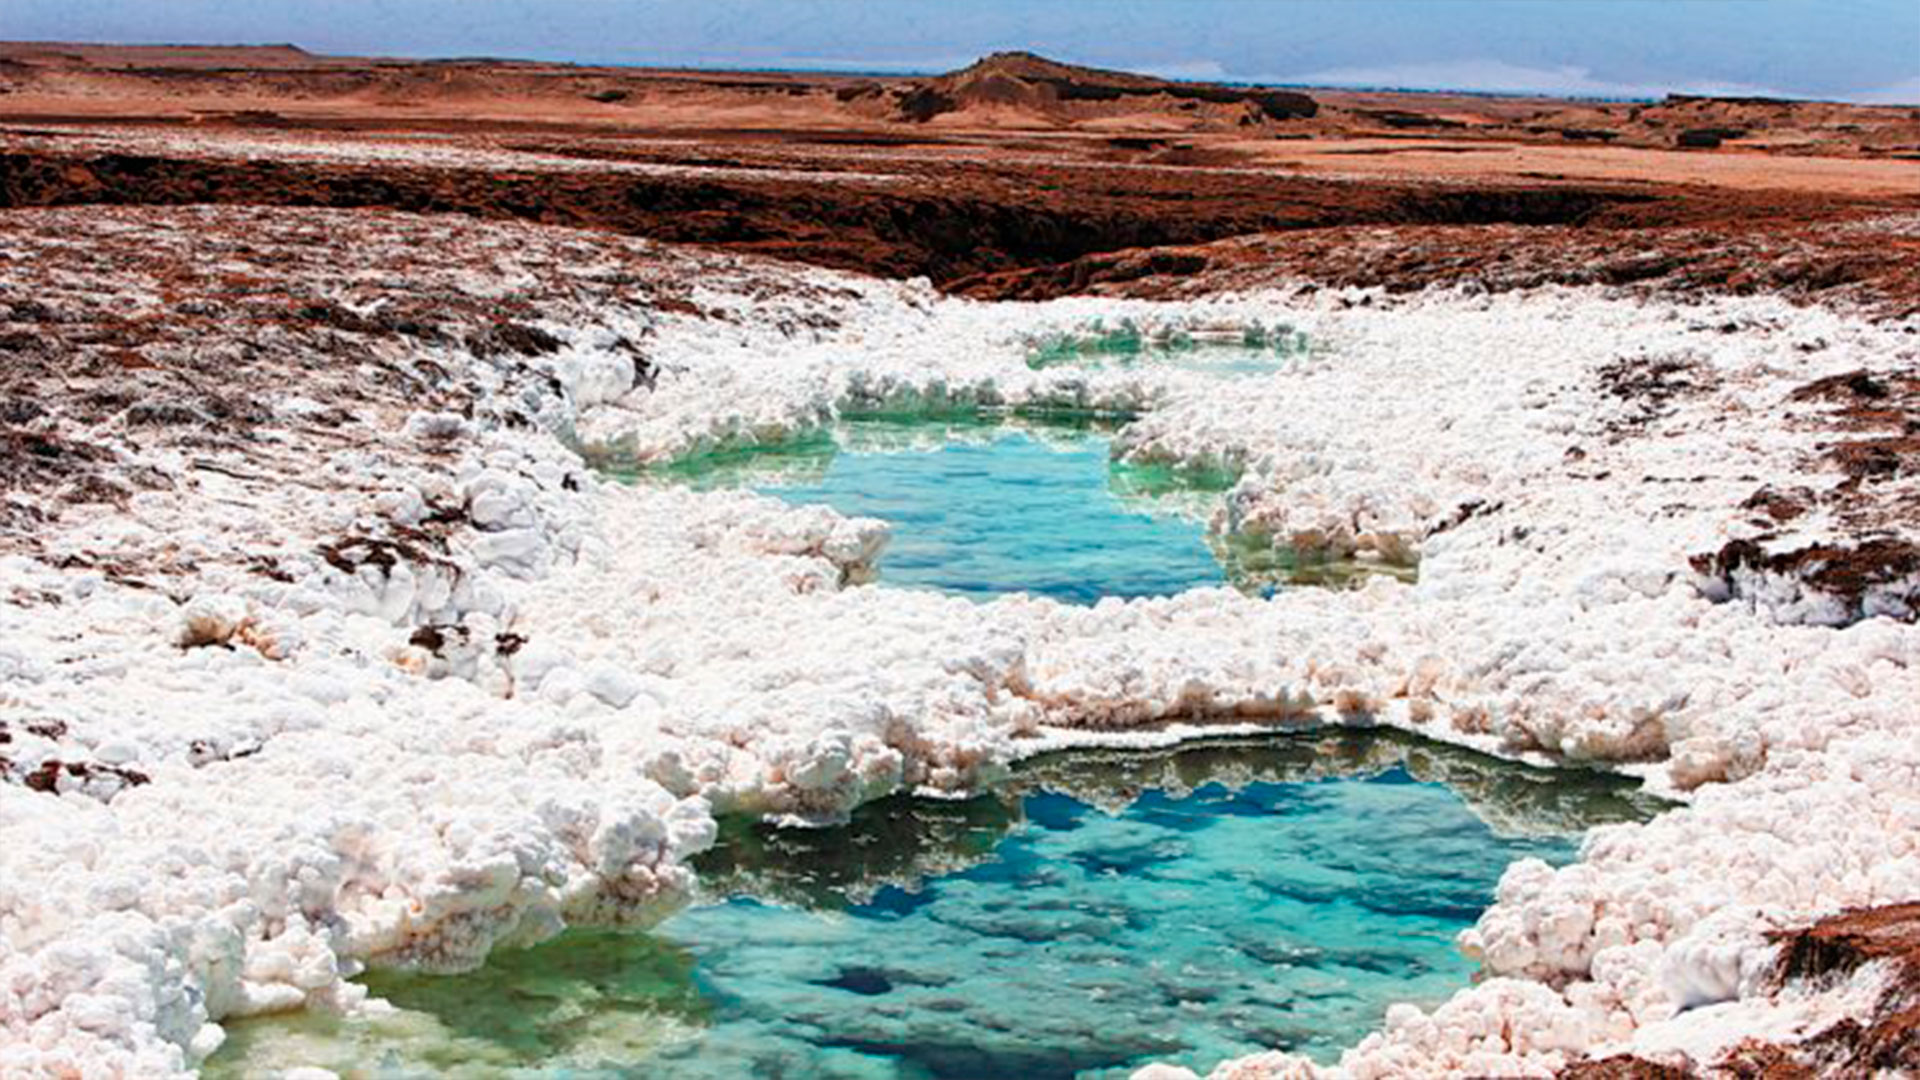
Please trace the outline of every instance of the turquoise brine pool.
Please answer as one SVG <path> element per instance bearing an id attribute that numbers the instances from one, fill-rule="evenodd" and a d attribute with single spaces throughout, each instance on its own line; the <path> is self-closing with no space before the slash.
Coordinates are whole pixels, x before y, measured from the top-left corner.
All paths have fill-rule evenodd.
<path id="1" fill-rule="evenodd" d="M 1469 981 L 1473 968 L 1452 943 L 1487 904 L 1502 869 L 1517 857 L 1570 860 L 1578 833 L 1597 822 L 1639 819 L 1652 811 L 1624 781 L 1527 769 L 1394 736 L 1344 734 L 1208 744 L 1169 751 L 1066 754 L 1025 764 L 998 794 L 959 802 L 897 797 L 866 806 L 843 828 L 799 831 L 731 820 L 716 849 L 697 861 L 707 896 L 648 935 L 574 932 L 532 950 L 502 954 L 475 976 L 368 979 L 399 1011 L 379 1019 L 240 1022 L 209 1076 L 256 1076 L 297 1064 L 322 1065 L 352 1076 L 464 1075 L 856 1078 L 1119 1077 L 1153 1059 L 1207 1068 L 1221 1059 L 1279 1046 L 1327 1060 L 1377 1026 L 1390 1002 L 1436 1003 Z"/>
<path id="2" fill-rule="evenodd" d="M 1110 462 L 1110 431 L 1097 424 L 998 425 L 971 420 L 957 422 L 853 420 L 794 444 L 686 460 L 662 472 L 666 477 L 703 487 L 750 486 L 798 504 L 826 504 L 845 514 L 885 519 L 894 529 L 878 566 L 884 584 L 928 588 L 983 599 L 1021 590 L 1074 603 L 1092 603 L 1103 597 L 1163 596 L 1228 580 L 1205 532 L 1202 506 L 1232 482 L 1228 475 L 1186 475 L 1164 468 Z"/>

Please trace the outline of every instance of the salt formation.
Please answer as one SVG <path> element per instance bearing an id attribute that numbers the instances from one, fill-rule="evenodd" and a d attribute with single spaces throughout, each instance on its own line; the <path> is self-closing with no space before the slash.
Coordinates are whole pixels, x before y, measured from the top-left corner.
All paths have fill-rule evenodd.
<path id="1" fill-rule="evenodd" d="M 448 294 L 525 297 L 542 274 L 602 275 L 644 260 L 695 283 L 681 313 L 553 301 L 538 328 L 556 344 L 508 366 L 457 340 L 395 344 L 478 394 L 472 415 L 381 412 L 378 442 L 279 459 L 323 405 L 300 380 L 276 388 L 255 449 L 209 457 L 100 426 L 120 459 L 173 480 L 50 519 L 0 565 L 0 756 L 0 1075 L 184 1073 L 220 1043 L 220 1019 L 296 1008 L 355 1009 L 365 966 L 453 972 L 571 925 L 647 925 L 684 899 L 717 810 L 822 822 L 899 788 L 972 791 L 1021 756 L 1072 745 L 1144 743 L 1226 728 L 1382 724 L 1520 760 L 1616 766 L 1689 803 L 1645 825 L 1603 829 L 1565 870 L 1522 861 L 1464 944 L 1491 977 L 1431 1013 L 1399 1008 L 1330 1072 L 1354 1077 L 1471 1072 L 1534 1076 L 1612 1048 L 1706 1061 L 1742 1034 L 1803 1032 L 1859 1003 L 1846 989 L 1789 1001 L 1755 978 L 1773 952 L 1765 934 L 1836 910 L 1920 895 L 1920 746 L 1912 737 L 1920 630 L 1883 617 L 1832 628 L 1818 595 L 1716 597 L 1689 559 L 1762 530 L 1742 506 L 1759 481 L 1827 490 L 1818 409 L 1790 400 L 1797 385 L 1846 371 L 1912 368 L 1914 330 L 1759 298 L 1680 306 L 1553 289 L 1502 296 L 1273 292 L 1164 305 L 1084 300 L 1005 308 L 935 297 L 929 290 L 537 228 L 329 215 L 339 265 L 389 249 L 484 252 L 486 269 L 435 278 Z M 1260 601 L 1223 589 L 1081 608 L 1015 595 L 987 604 L 857 582 L 884 544 L 885 525 L 752 495 L 606 483 L 582 459 L 641 462 L 801 436 L 849 411 L 1070 410 L 1136 418 L 1115 443 L 1125 458 L 1239 471 L 1212 524 L 1305 549 L 1421 560 L 1417 584 L 1378 578 L 1353 591 L 1296 589 Z M 1189 371 L 1030 369 L 1021 344 L 1098 319 L 1296 326 L 1325 347 L 1270 375 L 1223 381 Z M 313 212 L 90 212 L 35 216 L 71 244 L 237 230 L 262 243 L 315 222 Z M 1222 1066 L 1220 1077 L 1319 1075 L 1283 1054 Z M 1836 536 L 1843 524 L 1824 512 L 1799 520 L 1780 544 Z M 1617 374 L 1658 362 L 1686 375 L 1650 389 Z M 16 262 L 55 275 L 70 254 L 48 245 Z M 637 339 L 658 376 L 648 388 L 620 343 Z M 371 270 L 352 288 L 390 288 Z"/>

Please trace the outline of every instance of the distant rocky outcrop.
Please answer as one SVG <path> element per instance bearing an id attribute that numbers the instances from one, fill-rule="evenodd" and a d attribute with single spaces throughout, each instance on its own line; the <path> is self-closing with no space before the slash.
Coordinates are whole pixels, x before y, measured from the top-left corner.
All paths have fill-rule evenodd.
<path id="1" fill-rule="evenodd" d="M 1223 107 L 1241 125 L 1308 117 L 1317 114 L 1318 104 L 1308 95 L 1291 91 L 1166 80 L 1149 76 L 1070 65 L 1025 52 L 1004 52 L 991 55 L 961 70 L 920 82 L 899 92 L 895 105 L 898 118 L 922 123 L 944 114 L 968 110 L 1013 110 L 1068 123 L 1117 104 L 1137 109 L 1161 104 L 1167 111 L 1194 110 L 1202 106 Z"/>

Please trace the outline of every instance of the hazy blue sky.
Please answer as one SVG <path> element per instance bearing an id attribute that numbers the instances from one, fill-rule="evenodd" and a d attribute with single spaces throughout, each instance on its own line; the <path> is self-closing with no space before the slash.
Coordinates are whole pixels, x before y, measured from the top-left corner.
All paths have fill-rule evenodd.
<path id="1" fill-rule="evenodd" d="M 1920 0 L 558 0 L 0 0 L 0 38 L 165 42 L 294 42 L 315 51 L 427 56 L 489 55 L 599 62 L 944 71 L 994 49 L 1025 48 L 1072 61 L 1197 78 L 1337 84 L 1381 84 L 1605 94 L 1655 94 L 1671 90 L 1743 92 L 1907 102 L 1920 101 Z"/>

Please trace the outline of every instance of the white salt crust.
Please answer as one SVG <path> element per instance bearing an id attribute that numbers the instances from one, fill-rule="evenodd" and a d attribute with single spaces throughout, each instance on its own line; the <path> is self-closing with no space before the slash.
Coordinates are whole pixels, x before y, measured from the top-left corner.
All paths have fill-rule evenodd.
<path id="1" fill-rule="evenodd" d="M 624 175 L 705 179 L 770 180 L 791 183 L 841 183 L 872 187 L 895 185 L 900 178 L 886 173 L 838 172 L 827 174 L 809 170 L 690 165 L 578 157 L 450 143 L 419 135 L 342 141 L 327 135 L 264 131 L 244 135 L 228 132 L 212 135 L 194 131 L 90 125 L 86 128 L 37 127 L 0 133 L 9 146 L 52 152 L 141 153 L 220 160 L 301 162 L 348 165 L 397 165 L 446 169 L 475 169 L 507 173 Z"/>
<path id="2" fill-rule="evenodd" d="M 1387 724 L 1514 758 L 1620 766 L 1687 803 L 1646 825 L 1596 829 L 1573 867 L 1517 863 L 1464 945 L 1491 977 L 1429 1014 L 1404 1006 L 1332 1069 L 1279 1053 L 1221 1065 L 1215 1077 L 1544 1075 L 1587 1052 L 1706 1056 L 1745 1033 L 1805 1031 L 1866 1001 L 1862 981 L 1787 1001 L 1766 995 L 1767 932 L 1841 909 L 1920 896 L 1919 630 L 1882 618 L 1830 629 L 1819 596 L 1710 603 L 1686 558 L 1756 530 L 1738 504 L 1765 482 L 1831 488 L 1793 387 L 1841 370 L 1912 368 L 1914 331 L 1759 299 L 1680 307 L 1557 289 L 1498 297 L 1272 293 L 1169 305 L 1085 300 L 999 307 L 937 298 L 929 290 L 731 259 L 694 290 L 698 306 L 739 321 L 605 310 L 596 325 L 546 326 L 570 344 L 543 364 L 560 384 L 537 403 L 545 423 L 592 454 L 644 460 L 804 433 L 845 408 L 1074 407 L 1142 414 L 1115 442 L 1128 457 L 1245 468 L 1213 521 L 1344 554 L 1420 556 L 1417 585 L 1380 578 L 1353 592 L 1292 589 L 1260 601 L 1223 589 L 1081 609 L 1021 596 L 982 605 L 934 594 L 858 585 L 885 541 L 885 525 L 752 495 L 601 482 L 558 439 L 422 414 L 395 425 L 393 439 L 453 448 L 451 456 L 344 455 L 268 500 L 224 498 L 221 475 L 60 522 L 66 547 L 110 554 L 179 546 L 184 567 L 163 592 L 18 557 L 0 559 L 0 593 L 60 600 L 0 606 L 0 703 L 17 769 L 78 759 L 144 773 L 150 784 L 62 775 L 60 797 L 0 784 L 0 1076 L 158 1076 L 185 1072 L 220 1043 L 220 1019 L 297 1008 L 355 1008 L 363 994 L 345 980 L 371 964 L 454 972 L 569 925 L 650 924 L 687 897 L 685 856 L 712 841 L 714 812 L 748 811 L 820 822 L 902 786 L 957 793 L 990 781 L 1017 757 L 1060 746 L 1164 740 L 1169 726 Z M 1276 374 L 1228 381 L 1160 369 L 1029 371 L 1020 342 L 1037 334 L 1126 317 L 1187 326 L 1292 323 L 1323 346 Z M 473 520 L 435 561 L 344 571 L 311 554 L 319 541 L 411 523 L 451 499 Z M 1599 368 L 1635 356 L 1685 358 L 1700 385 L 1652 414 L 1601 389 Z M 613 338 L 650 326 L 658 388 L 638 388 Z M 797 329 L 776 295 L 802 283 L 842 325 Z M 242 569 L 261 550 L 283 555 L 284 583 Z M 62 719 L 52 737 L 24 730 L 36 716 Z"/>

